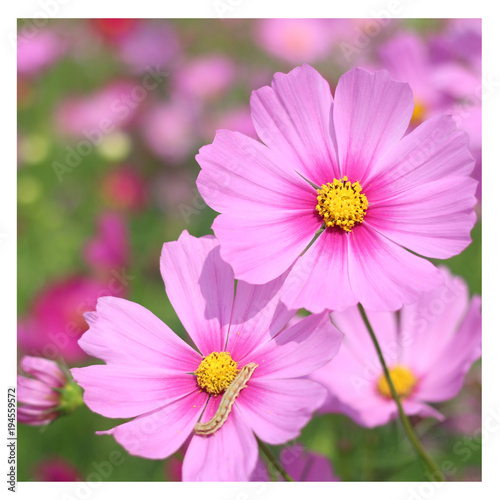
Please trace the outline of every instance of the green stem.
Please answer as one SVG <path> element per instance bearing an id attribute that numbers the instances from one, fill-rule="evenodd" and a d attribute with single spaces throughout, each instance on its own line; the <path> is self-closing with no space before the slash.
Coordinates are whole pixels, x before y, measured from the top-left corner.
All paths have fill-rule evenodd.
<path id="1" fill-rule="evenodd" d="M 381 364 L 393 398 L 396 403 L 398 410 L 400 419 L 402 423 L 407 436 L 417 454 L 432 475 L 432 481 L 444 481 L 444 477 L 440 470 L 424 449 L 417 436 L 408 418 L 404 412 L 400 399 L 395 389 L 381 349 L 375 334 L 372 328 L 362 304 L 358 304 L 359 310 L 375 347 L 379 359 Z"/>
<path id="2" fill-rule="evenodd" d="M 284 469 L 280 463 L 274 456 L 269 448 L 263 442 L 258 439 L 258 443 L 259 447 L 263 453 L 266 457 L 268 461 L 282 476 L 286 481 L 292 482 L 294 481 L 288 474 Z"/>

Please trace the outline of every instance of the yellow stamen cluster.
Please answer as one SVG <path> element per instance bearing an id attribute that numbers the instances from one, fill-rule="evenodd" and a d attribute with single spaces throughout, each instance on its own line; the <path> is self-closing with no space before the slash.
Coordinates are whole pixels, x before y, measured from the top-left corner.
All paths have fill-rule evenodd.
<path id="1" fill-rule="evenodd" d="M 397 394 L 402 398 L 409 396 L 413 390 L 417 382 L 416 378 L 408 368 L 401 366 L 396 366 L 388 370 Z M 387 379 L 383 373 L 378 380 L 377 387 L 379 393 L 385 397 L 392 399 L 390 388 Z"/>
<path id="2" fill-rule="evenodd" d="M 238 374 L 237 363 L 231 357 L 229 352 L 213 352 L 204 358 L 194 373 L 197 378 L 197 382 L 199 387 L 212 395 L 217 395 L 225 391 Z"/>
<path id="3" fill-rule="evenodd" d="M 426 106 L 419 101 L 415 101 L 414 108 L 412 116 L 411 121 L 413 125 L 419 125 L 424 119 L 427 112 Z"/>
<path id="4" fill-rule="evenodd" d="M 318 196 L 317 197 L 318 202 L 316 209 L 321 217 L 323 218 L 327 227 L 332 227 L 337 226 L 349 233 L 355 225 L 363 222 L 368 206 L 368 201 L 366 196 L 361 192 L 362 188 L 358 181 L 352 184 L 345 175 L 342 180 L 334 179 L 332 183 L 322 185 L 320 189 L 317 189 Z"/>

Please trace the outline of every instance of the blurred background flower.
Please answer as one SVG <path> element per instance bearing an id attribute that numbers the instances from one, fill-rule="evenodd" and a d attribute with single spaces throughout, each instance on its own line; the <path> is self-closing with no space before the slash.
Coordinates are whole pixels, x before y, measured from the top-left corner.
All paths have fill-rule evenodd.
<path id="1" fill-rule="evenodd" d="M 269 84 L 275 71 L 287 72 L 304 62 L 312 65 L 329 81 L 333 92 L 341 74 L 358 65 L 370 70 L 385 68 L 396 78 L 410 82 L 417 100 L 413 123 L 439 112 L 451 113 L 470 138 L 469 147 L 476 161 L 476 178 L 481 179 L 481 99 L 489 94 L 481 93 L 481 21 L 477 19 L 228 19 L 224 20 L 56 19 L 34 33 L 22 29 L 29 21 L 20 20 L 18 42 L 18 271 L 19 355 L 41 356 L 77 366 L 96 363 L 82 352 L 76 341 L 88 327 L 81 313 L 95 308 L 97 297 L 105 295 L 125 296 L 146 306 L 178 332 L 184 332 L 170 305 L 164 303 L 164 287 L 157 271 L 162 243 L 176 239 L 184 228 L 197 237 L 211 232 L 214 213 L 205 205 L 194 184 L 200 170 L 194 158 L 201 146 L 211 142 L 217 129 L 228 129 L 255 136 L 249 110 L 249 92 Z M 18 477 L 20 481 L 84 477 L 96 471 L 92 464 L 116 461 L 105 480 L 179 480 L 181 454 L 166 461 L 145 460 L 128 455 L 111 439 L 95 436 L 94 432 L 108 427 L 104 420 L 84 407 L 71 416 L 41 427 L 19 426 Z M 320 415 L 303 431 L 302 441 L 308 453 L 321 455 L 324 467 L 318 461 L 311 472 L 329 471 L 343 480 L 422 480 L 421 470 L 403 440 L 395 443 L 392 425 L 372 429 L 360 428 L 345 415 Z M 456 467 L 452 481 L 480 477 L 481 451 L 476 441 L 466 441 L 480 426 L 480 376 L 468 375 L 463 389 L 454 399 L 436 406 L 446 418 L 442 426 L 429 419 L 416 420 L 417 431 L 432 444 L 435 461 L 451 460 Z M 473 243 L 460 255 L 445 262 L 454 274 L 464 278 L 472 295 L 481 293 L 481 221 L 478 203 L 479 220 L 472 233 Z M 481 373 L 477 363 L 470 373 Z M 465 452 L 458 456 L 454 446 Z"/>

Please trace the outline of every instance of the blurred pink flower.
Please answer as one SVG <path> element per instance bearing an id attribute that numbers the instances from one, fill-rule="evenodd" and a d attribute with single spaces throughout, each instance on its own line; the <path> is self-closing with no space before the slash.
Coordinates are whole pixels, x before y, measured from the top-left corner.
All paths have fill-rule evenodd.
<path id="1" fill-rule="evenodd" d="M 171 102 L 158 104 L 154 106 L 144 114 L 143 119 L 142 133 L 145 141 L 155 155 L 163 159 L 173 163 L 182 162 L 192 155 L 199 136 L 199 131 L 195 119 L 195 114 L 190 106 L 182 99 L 176 99 Z"/>
<path id="2" fill-rule="evenodd" d="M 234 63 L 228 58 L 222 55 L 213 54 L 198 57 L 188 61 L 178 68 L 174 75 L 174 85 L 176 90 L 179 94 L 184 95 L 188 98 L 193 98 L 205 101 L 213 99 L 219 96 L 228 90 L 235 80 L 236 76 L 236 69 Z"/>
<path id="3" fill-rule="evenodd" d="M 143 21 L 138 24 L 129 32 L 119 40 L 117 49 L 120 59 L 130 66 L 137 72 L 143 72 L 150 68 L 161 68 L 165 69 L 179 55 L 180 47 L 175 31 L 168 21 L 162 20 L 157 21 Z"/>
<path id="4" fill-rule="evenodd" d="M 19 33 L 17 44 L 17 70 L 20 75 L 33 76 L 44 70 L 58 60 L 65 52 L 65 44 L 55 32 L 46 29 L 44 30 L 39 30 L 32 36 L 28 37 Z"/>
<path id="5" fill-rule="evenodd" d="M 140 88 L 138 84 L 128 81 L 117 81 L 107 85 L 91 94 L 66 98 L 60 103 L 55 115 L 56 125 L 62 135 L 84 136 L 94 145 L 100 143 L 105 135 L 127 126 L 134 117 L 143 99 L 143 94 L 135 93 L 135 88 Z"/>
<path id="6" fill-rule="evenodd" d="M 318 453 L 307 451 L 302 444 L 296 444 L 283 448 L 280 453 L 280 462 L 283 467 L 290 477 L 296 481 L 309 482 L 324 482 L 339 481 L 338 477 L 334 475 L 331 464 L 328 458 Z M 268 467 L 269 467 L 264 461 L 260 459 L 255 470 L 252 474 L 251 481 L 269 481 L 270 477 Z M 278 480 L 282 479 L 277 471 L 276 476 Z"/>
<path id="7" fill-rule="evenodd" d="M 84 400 L 91 410 L 110 418 L 136 418 L 99 434 L 111 434 L 130 454 L 161 460 L 174 453 L 191 436 L 183 464 L 182 481 L 247 481 L 256 465 L 258 456 L 257 442 L 254 433 L 262 440 L 276 445 L 294 439 L 324 400 L 326 392 L 322 386 L 304 377 L 330 360 L 336 353 L 342 337 L 330 322 L 328 314 L 311 315 L 290 329 L 282 330 L 295 311 L 288 311 L 278 300 L 283 280 L 279 279 L 262 286 L 255 286 L 239 281 L 235 290 L 234 276 L 230 266 L 221 259 L 217 240 L 210 236 L 195 238 L 184 231 L 178 240 L 164 244 L 160 262 L 161 271 L 169 299 L 199 352 L 183 341 L 152 313 L 135 303 L 110 297 L 99 299 L 96 312 L 85 314 L 91 328 L 79 342 L 88 354 L 104 360 L 106 364 L 72 369 L 72 374 L 85 390 Z M 252 362 L 258 365 L 236 399 L 223 426 L 208 436 L 192 434 L 196 423 L 209 421 L 217 411 L 223 393 L 242 368 Z"/>
<path id="8" fill-rule="evenodd" d="M 270 54 L 293 64 L 312 63 L 327 58 L 331 52 L 333 42 L 337 39 L 336 30 L 342 26 L 339 22 L 331 22 L 342 20 L 320 19 L 290 19 L 261 19 L 256 21 L 256 40 L 262 49 Z"/>
<path id="9" fill-rule="evenodd" d="M 137 212 L 143 210 L 147 204 L 148 196 L 147 186 L 144 180 L 134 168 L 126 165 L 116 168 L 106 173 L 101 181 L 100 190 L 101 197 L 106 205 L 114 209 L 121 210 L 128 212 Z"/>
<path id="10" fill-rule="evenodd" d="M 210 207 L 220 213 L 211 227 L 221 244 L 222 257 L 233 267 L 237 278 L 256 284 L 265 283 L 283 274 L 287 275 L 282 299 L 289 308 L 304 308 L 316 313 L 326 309 L 341 310 L 360 302 L 370 310 L 395 310 L 416 300 L 419 294 L 440 284 L 443 277 L 431 262 L 416 255 L 444 259 L 459 253 L 471 243 L 470 232 L 476 220 L 474 209 L 477 182 L 470 177 L 474 165 L 465 134 L 459 131 L 450 116 L 436 115 L 405 136 L 415 106 L 409 84 L 392 80 L 386 70 L 372 73 L 356 68 L 340 77 L 333 100 L 328 82 L 312 67 L 305 65 L 285 74 L 277 72 L 270 87 L 263 87 L 251 95 L 252 120 L 263 144 L 243 135 L 226 130 L 219 130 L 212 144 L 202 147 L 196 158 L 201 167 L 197 182 L 199 192 Z M 422 147 L 430 142 L 434 147 Z"/>
<path id="11" fill-rule="evenodd" d="M 480 74 L 481 70 L 482 50 L 482 20 L 479 18 L 466 19 L 468 18 L 455 18 L 453 19 L 448 19 L 444 30 L 430 38 L 430 54 L 433 60 L 438 63 L 452 61 L 459 61 L 467 64 L 471 67 L 476 69 Z"/>
<path id="12" fill-rule="evenodd" d="M 121 296 L 125 294 L 127 284 L 118 272 L 114 277 L 105 282 L 89 277 L 76 275 L 51 283 L 37 293 L 34 300 L 29 315 L 18 320 L 18 343 L 24 353 L 54 359 L 62 357 L 69 363 L 83 359 L 86 355 L 76 342 L 88 327 L 83 317 L 83 312 L 95 309 L 98 297 L 106 295 L 114 295 Z"/>
<path id="13" fill-rule="evenodd" d="M 18 397 L 18 403 L 17 418 L 20 423 L 36 426 L 48 424 L 57 418 L 60 414 L 74 409 L 67 396 L 74 393 L 81 398 L 81 391 L 68 378 L 56 362 L 41 357 L 23 356 L 20 365 L 23 372 L 32 377 L 18 375 L 17 379 Z"/>
<path id="14" fill-rule="evenodd" d="M 73 465 L 63 458 L 53 457 L 44 460 L 36 464 L 34 474 L 36 481 L 47 482 L 75 482 L 81 480 L 81 474 Z"/>
<path id="15" fill-rule="evenodd" d="M 120 215 L 116 213 L 104 213 L 99 216 L 97 223 L 97 235 L 86 244 L 83 251 L 84 258 L 91 268 L 95 269 L 99 272 L 107 273 L 112 270 L 120 269 L 127 266 L 130 252 L 128 227 L 125 219 Z"/>
<path id="16" fill-rule="evenodd" d="M 396 313 L 384 312 L 368 312 L 368 317 L 383 351 L 396 389 L 402 400 L 403 407 L 407 415 L 417 415 L 425 417 L 445 418 L 427 403 L 446 401 L 457 395 L 471 366 L 481 355 L 481 299 L 476 295 L 469 301 L 467 284 L 460 278 L 453 276 L 444 268 L 440 268 L 445 280 L 444 285 L 421 295 L 417 302 L 403 307 L 399 312 L 399 324 Z M 311 375 L 312 379 L 320 382 L 328 388 L 330 396 L 320 412 L 345 413 L 360 425 L 368 427 L 383 425 L 398 416 L 397 407 L 390 394 L 389 388 L 367 330 L 356 306 L 341 312 L 334 312 L 331 316 L 334 323 L 344 334 L 345 338 L 334 363 L 329 363 Z"/>

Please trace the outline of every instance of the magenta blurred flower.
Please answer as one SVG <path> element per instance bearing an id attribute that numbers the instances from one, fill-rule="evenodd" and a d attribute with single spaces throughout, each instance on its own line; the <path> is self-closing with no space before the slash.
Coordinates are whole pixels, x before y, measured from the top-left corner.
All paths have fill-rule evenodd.
<path id="1" fill-rule="evenodd" d="M 331 19 L 261 19 L 256 22 L 256 41 L 263 50 L 274 56 L 294 64 L 300 64 L 306 62 L 312 63 L 325 58 L 331 54 L 332 45 L 336 38 L 336 30 L 342 26 L 339 22 L 333 23 Z"/>
<path id="2" fill-rule="evenodd" d="M 169 299 L 199 352 L 185 343 L 152 313 L 135 303 L 110 297 L 99 299 L 96 312 L 85 315 L 91 329 L 80 340 L 81 347 L 89 354 L 104 360 L 106 364 L 72 369 L 72 373 L 85 390 L 84 400 L 91 410 L 110 418 L 137 418 L 100 434 L 111 434 L 131 454 L 148 458 L 163 459 L 174 453 L 192 435 L 183 463 L 183 481 L 247 481 L 256 465 L 258 454 L 254 433 L 261 439 L 272 444 L 280 444 L 296 437 L 316 409 L 323 403 L 326 393 L 321 385 L 304 378 L 335 355 L 342 337 L 330 322 L 327 314 L 309 316 L 293 327 L 282 330 L 293 313 L 278 302 L 282 278 L 258 287 L 239 281 L 235 292 L 234 275 L 229 265 L 220 258 L 218 241 L 213 237 L 194 238 L 184 231 L 177 242 L 164 243 L 161 259 L 161 270 Z M 244 366 L 251 362 L 258 365 L 234 403 L 226 421 L 211 435 L 192 434 L 196 423 L 209 421 L 217 411 L 223 393 Z"/>
<path id="3" fill-rule="evenodd" d="M 470 231 L 475 221 L 474 211 L 476 183 L 470 176 L 474 162 L 467 148 L 467 137 L 457 129 L 451 117 L 443 115 L 433 117 L 404 137 L 414 106 L 410 86 L 390 79 L 386 71 L 371 73 L 357 68 L 341 76 L 335 94 L 335 107 L 328 83 L 312 67 L 305 65 L 286 74 L 276 73 L 272 84 L 253 93 L 251 100 L 252 116 L 256 130 L 263 144 L 241 134 L 219 130 L 212 145 L 202 147 L 197 159 L 202 169 L 197 181 L 199 191 L 209 206 L 220 213 L 212 227 L 221 244 L 221 257 L 232 265 L 236 278 L 257 284 L 265 283 L 287 272 L 282 299 L 290 309 L 303 307 L 312 312 L 344 309 L 359 302 L 370 310 L 394 310 L 417 299 L 421 292 L 432 289 L 441 283 L 441 274 L 430 262 L 404 249 L 429 257 L 444 259 L 460 253 L 470 242 Z"/>
<path id="4" fill-rule="evenodd" d="M 57 457 L 46 459 L 36 465 L 34 474 L 36 481 L 47 482 L 75 482 L 81 480 L 81 474 L 73 465 L 64 459 Z"/>
<path id="5" fill-rule="evenodd" d="M 120 59 L 130 66 L 134 71 L 143 72 L 151 68 L 158 69 L 166 69 L 180 53 L 180 45 L 174 30 L 168 21 L 163 20 L 158 22 L 141 22 L 134 27 L 126 36 L 122 36 L 118 43 L 118 52 Z"/>
<path id="6" fill-rule="evenodd" d="M 144 180 L 134 168 L 124 165 L 107 172 L 102 180 L 100 188 L 101 196 L 105 204 L 114 209 L 121 210 L 127 212 L 138 212 L 144 209 L 147 203 L 148 197 L 148 193 L 147 186 Z"/>
<path id="7" fill-rule="evenodd" d="M 295 444 L 281 450 L 280 457 L 280 463 L 293 480 L 307 482 L 307 481 L 314 482 L 339 481 L 338 477 L 334 475 L 331 464 L 328 458 L 318 453 L 308 451 L 300 444 Z M 251 481 L 269 481 L 270 477 L 268 467 L 262 460 L 259 460 L 256 468 L 252 474 Z M 280 479 L 279 473 L 276 473 L 277 478 Z"/>
<path id="8" fill-rule="evenodd" d="M 84 258 L 90 267 L 106 274 L 113 269 L 120 269 L 127 266 L 130 252 L 128 227 L 125 219 L 120 215 L 116 213 L 105 213 L 100 215 L 97 224 L 98 228 L 97 235 L 86 244 L 83 251 Z"/>
<path id="9" fill-rule="evenodd" d="M 189 157 L 192 153 L 199 135 L 195 119 L 196 113 L 183 99 L 177 99 L 171 102 L 159 104 L 151 108 L 143 117 L 142 133 L 145 141 L 155 155 L 163 159 L 174 163 L 183 161 Z"/>
<path id="10" fill-rule="evenodd" d="M 98 297 L 111 294 L 120 296 L 125 294 L 127 285 L 121 273 L 117 273 L 106 282 L 84 276 L 72 276 L 50 284 L 40 291 L 35 298 L 28 316 L 18 321 L 18 343 L 24 353 L 54 359 L 61 357 L 70 363 L 87 357 L 77 343 L 79 338 L 88 327 L 83 317 L 83 312 L 95 309 Z"/>
<path id="11" fill-rule="evenodd" d="M 17 43 L 17 70 L 20 75 L 33 76 L 44 70 L 62 57 L 65 52 L 65 44 L 55 32 L 47 30 L 39 30 L 30 37 L 19 35 Z"/>
<path id="12" fill-rule="evenodd" d="M 460 278 L 453 276 L 443 267 L 444 285 L 421 295 L 417 302 L 403 307 L 399 313 L 399 324 L 396 313 L 384 312 L 369 312 L 368 317 L 384 353 L 395 388 L 401 398 L 404 410 L 407 415 L 431 416 L 440 419 L 444 418 L 437 410 L 427 404 L 448 400 L 456 396 L 463 384 L 464 378 L 472 364 L 481 356 L 481 330 L 480 297 L 476 296 L 469 300 L 467 284 Z M 370 427 L 382 425 L 397 417 L 398 411 L 369 336 L 358 309 L 354 307 L 345 311 L 332 313 L 332 321 L 344 333 L 345 338 L 334 363 L 329 363 L 311 375 L 312 379 L 320 382 L 328 388 L 330 395 L 321 412 L 347 413 L 359 425 Z"/>
<path id="13" fill-rule="evenodd" d="M 134 117 L 144 97 L 143 93 L 135 90 L 139 88 L 144 89 L 138 85 L 128 81 L 115 81 L 89 95 L 70 97 L 62 101 L 56 111 L 56 126 L 62 135 L 83 136 L 95 146 L 103 140 L 104 136 L 127 126 Z"/>
<path id="14" fill-rule="evenodd" d="M 193 98 L 205 101 L 213 99 L 219 96 L 228 90 L 235 80 L 236 74 L 236 69 L 234 63 L 228 58 L 222 55 L 214 54 L 210 54 L 193 59 L 180 66 L 174 76 L 174 84 L 177 92 L 189 98 Z"/>
<path id="15" fill-rule="evenodd" d="M 25 424 L 37 426 L 47 424 L 56 419 L 59 415 L 71 412 L 81 404 L 81 390 L 75 383 L 69 380 L 67 376 L 55 362 L 44 358 L 28 356 L 23 356 L 20 365 L 23 371 L 31 377 L 21 375 L 17 376 L 18 388 L 18 406 L 17 415 L 18 421 Z"/>

